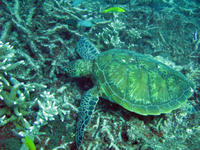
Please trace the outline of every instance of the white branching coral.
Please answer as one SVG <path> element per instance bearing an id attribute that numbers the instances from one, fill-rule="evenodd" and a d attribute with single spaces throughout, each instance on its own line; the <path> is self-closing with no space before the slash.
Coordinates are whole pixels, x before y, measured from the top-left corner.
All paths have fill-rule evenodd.
<path id="1" fill-rule="evenodd" d="M 103 38 L 104 43 L 109 46 L 110 45 L 112 47 L 122 47 L 124 44 L 125 43 L 121 41 L 119 34 L 121 30 L 125 29 L 126 25 L 125 27 L 125 24 L 118 19 L 114 19 L 114 21 L 109 24 L 108 27 L 104 28 L 103 27 L 103 32 L 101 33 L 99 33 L 96 35 L 100 37 L 98 38 Z"/>
<path id="2" fill-rule="evenodd" d="M 58 115 L 58 106 L 56 106 L 56 100 L 53 94 L 52 94 L 48 91 L 49 92 L 45 91 L 41 94 L 40 95 L 43 100 L 37 100 L 38 104 L 40 108 L 40 112 L 39 110 L 37 118 L 38 117 L 41 119 L 37 119 L 43 123 L 44 121 L 48 122 L 46 121 L 51 121 L 55 119 L 54 116 Z"/>

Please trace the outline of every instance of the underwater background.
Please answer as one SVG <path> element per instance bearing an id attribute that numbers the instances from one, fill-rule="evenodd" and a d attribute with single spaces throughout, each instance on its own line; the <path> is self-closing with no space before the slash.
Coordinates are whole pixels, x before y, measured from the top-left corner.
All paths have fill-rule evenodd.
<path id="1" fill-rule="evenodd" d="M 0 121 L 0 150 L 76 150 L 74 140 L 78 109 L 82 94 L 94 85 L 90 77 L 75 78 L 75 79 L 70 78 L 65 71 L 65 67 L 69 62 L 80 58 L 76 52 L 76 44 L 81 36 L 85 36 L 92 41 L 101 52 L 114 48 L 120 48 L 127 49 L 151 56 L 164 63 L 181 72 L 195 84 L 196 88 L 193 95 L 188 101 L 188 106 L 184 106 L 170 113 L 157 116 L 142 116 L 124 109 L 120 106 L 104 99 L 100 99 L 94 113 L 90 123 L 86 130 L 81 149 L 86 150 L 200 150 L 200 143 L 200 96 L 200 0 L 0 0 Z M 195 107 L 196 112 L 187 111 L 187 107 Z"/>

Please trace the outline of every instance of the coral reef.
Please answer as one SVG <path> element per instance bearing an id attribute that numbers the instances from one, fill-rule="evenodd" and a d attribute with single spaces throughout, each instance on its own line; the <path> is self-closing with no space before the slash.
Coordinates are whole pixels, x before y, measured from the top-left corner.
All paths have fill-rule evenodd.
<path id="1" fill-rule="evenodd" d="M 10 150 L 25 148 L 21 141 L 26 135 L 33 139 L 37 149 L 75 149 L 74 140 L 75 129 L 78 107 L 80 103 L 81 95 L 93 85 L 90 78 L 72 79 L 67 76 L 65 72 L 65 67 L 69 62 L 79 58 L 75 51 L 77 41 L 83 35 L 88 37 L 102 52 L 115 47 L 133 50 L 146 55 L 158 56 L 165 59 L 164 61 L 183 73 L 195 83 L 196 89 L 194 96 L 189 99 L 189 103 L 195 105 L 200 103 L 200 33 L 199 22 L 200 10 L 198 1 L 178 0 L 127 0 L 123 1 L 107 0 L 86 0 L 73 7 L 74 0 L 40 0 L 36 1 L 28 0 L 0 0 L 0 49 L 0 140 L 0 148 Z M 186 113 L 186 108 L 179 109 L 169 114 L 157 116 L 149 116 L 145 117 L 126 111 L 121 107 L 102 98 L 98 104 L 90 124 L 87 129 L 82 147 L 81 149 L 94 150 L 118 149 L 122 150 L 133 149 L 151 149 L 155 150 L 166 149 L 199 149 L 200 120 L 199 113 L 193 114 Z M 122 13 L 104 13 L 102 11 L 110 7 L 120 7 L 126 11 Z M 79 23 L 83 21 L 88 21 L 93 25 L 87 26 Z M 58 130 L 57 126 L 61 126 Z"/>
<path id="2" fill-rule="evenodd" d="M 30 100 L 28 103 L 27 99 L 30 99 L 30 92 L 34 90 L 35 90 L 35 85 L 31 84 L 26 84 L 22 82 L 19 82 L 16 77 L 18 77 L 12 75 L 11 71 L 15 70 L 21 66 L 21 65 L 25 65 L 25 61 L 23 60 L 17 60 L 17 58 L 15 52 L 12 47 L 8 43 L 4 44 L 5 43 L 0 42 L 0 52 L 1 56 L 0 57 L 1 61 L 0 66 L 0 78 L 1 88 L 0 93 L 1 101 L 0 126 L 2 126 L 10 122 L 16 122 L 14 123 L 21 122 L 23 125 L 23 127 L 26 127 L 27 121 L 23 116 L 24 115 L 28 115 L 29 113 L 27 107 L 31 107 L 35 104 L 34 103 L 30 104 Z"/>

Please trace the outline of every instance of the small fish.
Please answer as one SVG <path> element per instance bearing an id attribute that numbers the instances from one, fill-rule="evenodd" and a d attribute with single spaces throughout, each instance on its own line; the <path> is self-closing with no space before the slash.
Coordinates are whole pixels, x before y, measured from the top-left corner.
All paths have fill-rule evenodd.
<path id="1" fill-rule="evenodd" d="M 124 12 L 126 11 L 122 8 L 118 7 L 112 7 L 107 9 L 106 10 L 105 8 L 104 13 L 115 12 Z"/>
<path id="2" fill-rule="evenodd" d="M 83 1 L 84 0 L 74 0 L 72 4 L 72 6 L 76 6 L 80 5 Z"/>
<path id="3" fill-rule="evenodd" d="M 80 20 L 78 23 L 79 26 L 88 27 L 92 27 L 93 25 L 93 23 L 89 20 Z"/>
<path id="4" fill-rule="evenodd" d="M 32 139 L 28 136 L 26 136 L 25 139 L 25 144 L 29 149 L 30 150 L 36 150 L 36 147 Z"/>

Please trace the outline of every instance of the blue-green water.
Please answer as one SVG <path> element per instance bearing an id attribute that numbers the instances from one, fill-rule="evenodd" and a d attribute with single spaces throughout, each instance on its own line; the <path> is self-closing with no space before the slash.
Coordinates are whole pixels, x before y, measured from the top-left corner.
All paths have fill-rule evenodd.
<path id="1" fill-rule="evenodd" d="M 76 51 L 76 45 L 81 36 L 85 36 L 102 52 L 115 48 L 126 49 L 140 53 L 158 60 L 166 64 L 176 70 L 184 74 L 195 86 L 194 93 L 182 107 L 169 113 L 156 116 L 143 116 L 129 111 L 116 104 L 101 98 L 96 107 L 89 125 L 87 126 L 81 149 L 90 150 L 137 150 L 141 149 L 148 150 L 196 150 L 200 149 L 199 143 L 200 125 L 199 109 L 200 101 L 200 0 L 94 0 L 40 0 L 36 1 L 26 0 L 1 0 L 0 5 L 0 109 L 0 150 L 23 150 L 28 149 L 27 145 L 24 140 L 26 136 L 31 137 L 37 149 L 45 150 L 60 149 L 72 150 L 76 149 L 75 139 L 75 132 L 77 120 L 78 108 L 80 104 L 81 98 L 85 92 L 95 86 L 96 84 L 90 76 L 79 78 L 70 78 L 66 71 L 66 66 L 71 62 L 80 58 Z M 106 13 L 103 10 L 111 10 Z"/>

